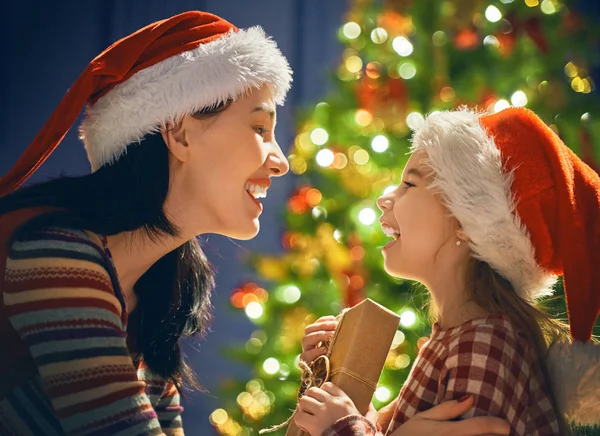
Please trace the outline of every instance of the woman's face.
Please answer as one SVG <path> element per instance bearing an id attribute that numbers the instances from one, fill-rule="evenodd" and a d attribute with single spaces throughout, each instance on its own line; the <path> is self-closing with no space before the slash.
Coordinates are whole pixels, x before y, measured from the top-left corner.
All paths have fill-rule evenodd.
<path id="1" fill-rule="evenodd" d="M 401 184 L 393 191 L 380 197 L 376 203 L 382 212 L 380 222 L 385 233 L 395 239 L 383 248 L 384 269 L 393 276 L 426 282 L 436 269 L 436 263 L 458 254 L 456 245 L 458 224 L 443 205 L 439 196 L 428 188 L 431 181 L 427 170 L 424 165 L 422 153 L 415 153 L 410 158 L 404 170 Z"/>
<path id="2" fill-rule="evenodd" d="M 216 233 L 239 239 L 250 239 L 259 232 L 259 217 L 262 211 L 262 205 L 256 198 L 264 198 L 272 178 L 284 175 L 289 169 L 288 163 L 275 139 L 274 131 L 276 122 L 275 105 L 269 87 L 263 86 L 240 97 L 221 113 L 202 121 L 188 115 L 177 128 L 163 134 L 171 153 L 171 183 L 166 208 L 168 216 L 178 225 L 195 234 L 204 233 Z"/>

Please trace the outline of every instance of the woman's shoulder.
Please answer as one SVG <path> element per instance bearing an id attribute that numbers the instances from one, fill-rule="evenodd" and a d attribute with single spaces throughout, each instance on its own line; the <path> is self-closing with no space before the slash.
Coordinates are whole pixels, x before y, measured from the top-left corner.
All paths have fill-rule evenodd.
<path id="1" fill-rule="evenodd" d="M 77 260 L 86 261 L 105 266 L 108 257 L 101 236 L 93 232 L 78 227 L 65 225 L 39 223 L 38 225 L 29 224 L 18 230 L 12 237 L 8 252 L 8 257 L 13 260 L 24 259 L 60 258 L 66 260 Z"/>

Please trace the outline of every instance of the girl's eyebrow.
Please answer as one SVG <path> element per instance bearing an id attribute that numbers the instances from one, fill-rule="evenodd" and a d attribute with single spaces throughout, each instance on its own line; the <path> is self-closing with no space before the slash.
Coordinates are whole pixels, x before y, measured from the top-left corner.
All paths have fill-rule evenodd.
<path id="1" fill-rule="evenodd" d="M 414 167 L 407 170 L 406 173 L 407 176 L 413 175 L 422 179 L 425 178 L 423 174 L 416 168 L 415 169 Z"/>

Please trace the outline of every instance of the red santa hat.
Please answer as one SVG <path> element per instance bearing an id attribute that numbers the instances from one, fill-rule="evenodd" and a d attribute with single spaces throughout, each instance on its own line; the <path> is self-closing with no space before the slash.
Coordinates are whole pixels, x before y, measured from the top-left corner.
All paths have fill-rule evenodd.
<path id="1" fill-rule="evenodd" d="M 600 312 L 600 177 L 570 150 L 552 130 L 534 113 L 524 108 L 509 108 L 494 114 L 485 115 L 466 110 L 433 113 L 413 137 L 413 151 L 424 151 L 435 176 L 432 187 L 441 194 L 447 207 L 460 223 L 476 258 L 486 262 L 511 283 L 518 294 L 528 301 L 551 294 L 553 285 L 559 275 L 563 276 L 571 334 L 575 342 L 551 347 L 551 357 L 548 363 L 554 377 L 559 403 L 569 418 L 585 424 L 600 422 L 600 347 L 590 341 L 594 324 Z"/>
<path id="2" fill-rule="evenodd" d="M 291 69 L 275 43 L 258 27 L 241 30 L 216 15 L 197 11 L 191 11 L 153 23 L 114 43 L 92 61 L 69 90 L 55 111 L 13 168 L 0 181 L 0 195 L 10 193 L 28 178 L 48 157 L 62 140 L 86 105 L 86 117 L 79 129 L 93 170 L 118 159 L 129 144 L 140 142 L 146 134 L 157 131 L 168 122 L 172 123 L 200 109 L 233 99 L 250 90 L 266 84 L 271 88 L 275 103 L 282 104 L 291 82 Z"/>

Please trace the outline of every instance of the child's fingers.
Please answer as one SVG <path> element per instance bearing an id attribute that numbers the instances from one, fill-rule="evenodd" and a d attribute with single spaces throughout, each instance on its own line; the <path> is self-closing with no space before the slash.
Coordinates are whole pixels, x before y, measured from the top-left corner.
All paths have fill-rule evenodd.
<path id="1" fill-rule="evenodd" d="M 329 315 L 325 316 L 323 316 L 317 319 L 315 322 L 321 322 L 335 320 L 335 316 Z"/>
<path id="2" fill-rule="evenodd" d="M 318 331 L 333 331 L 337 328 L 338 321 L 334 320 L 330 320 L 328 321 L 318 322 L 311 324 L 308 325 L 305 329 L 305 335 L 308 334 Z"/>
<path id="3" fill-rule="evenodd" d="M 330 382 L 325 382 L 321 387 L 321 389 L 333 396 L 339 397 L 342 396 L 347 396 L 344 391 L 334 384 Z"/>
<path id="4" fill-rule="evenodd" d="M 327 393 L 327 392 L 320 388 L 315 387 L 311 387 L 305 392 L 304 396 L 308 396 L 312 398 L 313 398 L 321 403 L 325 403 L 327 401 L 331 399 L 331 395 Z"/>
<path id="5" fill-rule="evenodd" d="M 331 339 L 333 333 L 329 331 L 319 331 L 313 332 L 308 334 L 303 337 L 301 342 L 303 351 L 307 351 L 318 346 L 319 343 Z"/>
<path id="6" fill-rule="evenodd" d="M 306 351 L 300 355 L 300 360 L 301 360 L 309 364 L 315 360 L 318 357 L 327 353 L 327 348 L 325 347 L 321 347 L 317 348 L 314 348 Z"/>
<path id="7" fill-rule="evenodd" d="M 304 395 L 298 402 L 298 408 L 302 411 L 306 413 L 313 414 L 313 415 L 319 411 L 321 406 L 321 402 L 316 399 L 309 396 Z"/>

